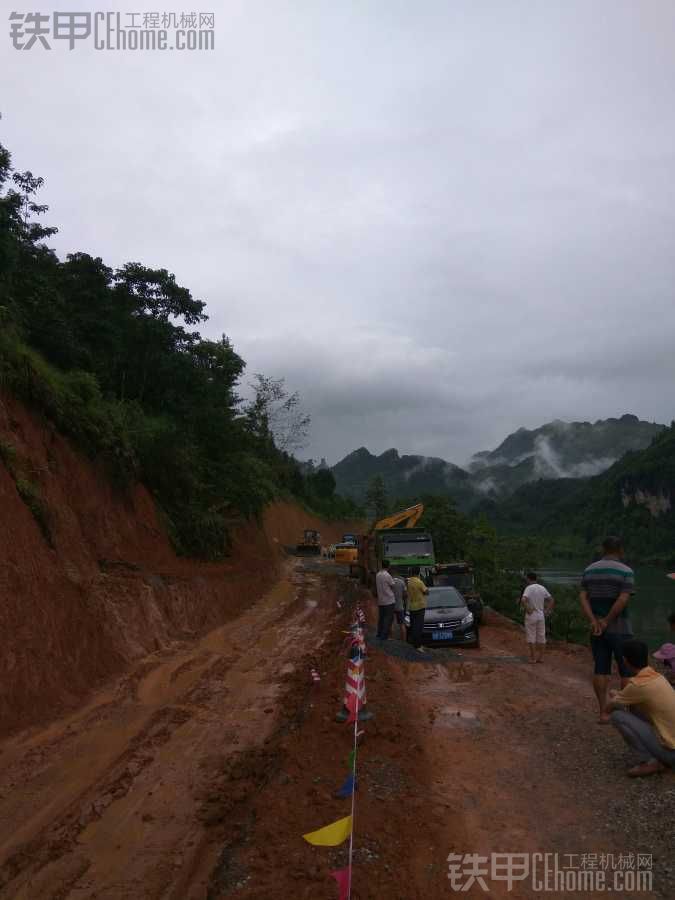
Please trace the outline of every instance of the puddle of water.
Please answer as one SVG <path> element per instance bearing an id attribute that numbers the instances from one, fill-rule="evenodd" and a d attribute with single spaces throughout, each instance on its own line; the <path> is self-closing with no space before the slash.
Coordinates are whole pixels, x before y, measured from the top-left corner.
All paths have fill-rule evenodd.
<path id="1" fill-rule="evenodd" d="M 474 711 L 470 710 L 462 709 L 452 706 L 447 706 L 442 708 L 438 711 L 436 723 L 448 727 L 478 727 L 480 724 L 480 720 Z"/>

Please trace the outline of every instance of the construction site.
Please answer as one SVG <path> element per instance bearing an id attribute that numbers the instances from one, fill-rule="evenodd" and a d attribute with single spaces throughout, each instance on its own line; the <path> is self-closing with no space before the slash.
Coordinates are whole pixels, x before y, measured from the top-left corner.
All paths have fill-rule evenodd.
<path id="1" fill-rule="evenodd" d="M 403 536 L 421 534 L 414 560 L 429 563 L 428 535 L 415 528 L 415 510 L 364 535 L 363 523 L 312 521 L 298 505 L 278 503 L 236 533 L 230 562 L 201 564 L 175 557 L 142 487 L 124 502 L 98 477 L 94 467 L 20 405 L 6 398 L 1 429 L 37 467 L 50 472 L 41 482 L 56 516 L 50 548 L 4 469 L 0 466 L 3 626 L 2 744 L 0 750 L 0 897 L 26 900 L 280 898 L 288 895 L 333 900 L 338 890 L 330 873 L 346 865 L 347 847 L 313 847 L 302 835 L 349 813 L 349 801 L 338 796 L 351 748 L 350 726 L 335 720 L 345 699 L 346 639 L 357 607 L 365 615 L 365 708 L 370 714 L 361 727 L 352 853 L 352 897 L 362 900 L 437 898 L 448 896 L 448 854 L 535 853 L 617 853 L 649 846 L 654 856 L 654 889 L 621 895 L 672 897 L 666 793 L 653 791 L 653 816 L 635 821 L 630 784 L 617 796 L 614 773 L 626 751 L 607 730 L 600 729 L 595 753 L 581 765 L 593 702 L 585 648 L 554 643 L 533 680 L 517 625 L 485 609 L 479 649 L 434 649 L 422 659 L 405 642 L 394 638 L 383 645 L 372 640 L 377 611 L 368 576 L 384 550 L 394 561 Z M 358 535 L 356 560 L 337 562 L 316 548 L 316 531 L 324 547 Z M 532 885 L 491 881 L 489 896 L 535 897 Z M 481 884 L 473 884 L 466 896 L 485 896 Z"/>
<path id="2" fill-rule="evenodd" d="M 675 900 L 675 487 L 673 187 L 675 183 L 675 4 L 672 0 L 353 3 L 248 0 L 192 13 L 175 0 L 156 11 L 17 4 L 5 13 L 0 148 L 0 900 L 489 900 Z"/>

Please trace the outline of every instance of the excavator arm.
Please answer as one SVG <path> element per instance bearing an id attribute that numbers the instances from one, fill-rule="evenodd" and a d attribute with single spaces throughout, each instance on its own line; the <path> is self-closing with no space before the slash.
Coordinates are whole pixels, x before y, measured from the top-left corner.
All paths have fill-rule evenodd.
<path id="1" fill-rule="evenodd" d="M 424 505 L 420 503 L 392 515 L 384 518 L 375 523 L 372 529 L 374 531 L 393 528 L 400 526 L 407 528 L 413 528 L 422 516 L 424 511 Z"/>

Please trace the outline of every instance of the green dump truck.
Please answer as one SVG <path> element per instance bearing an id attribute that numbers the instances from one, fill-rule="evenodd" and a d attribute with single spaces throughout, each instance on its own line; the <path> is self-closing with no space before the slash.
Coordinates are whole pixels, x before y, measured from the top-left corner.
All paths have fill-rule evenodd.
<path id="1" fill-rule="evenodd" d="M 357 575 L 363 583 L 375 590 L 375 574 L 379 571 L 384 560 L 389 560 L 391 574 L 397 573 L 407 577 L 410 568 L 419 567 L 423 577 L 427 577 L 435 562 L 434 550 L 432 536 L 427 530 L 411 528 L 388 529 L 376 530 L 366 535 L 359 536 L 358 545 L 358 561 L 351 567 L 352 574 Z"/>

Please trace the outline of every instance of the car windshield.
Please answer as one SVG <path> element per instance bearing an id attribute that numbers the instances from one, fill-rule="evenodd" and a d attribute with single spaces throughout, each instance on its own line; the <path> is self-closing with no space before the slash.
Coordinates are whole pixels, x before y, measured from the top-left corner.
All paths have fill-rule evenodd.
<path id="1" fill-rule="evenodd" d="M 454 607 L 463 607 L 466 605 L 464 599 L 458 591 L 452 587 L 440 587 L 436 588 L 430 588 L 427 600 L 427 608 Z"/>

